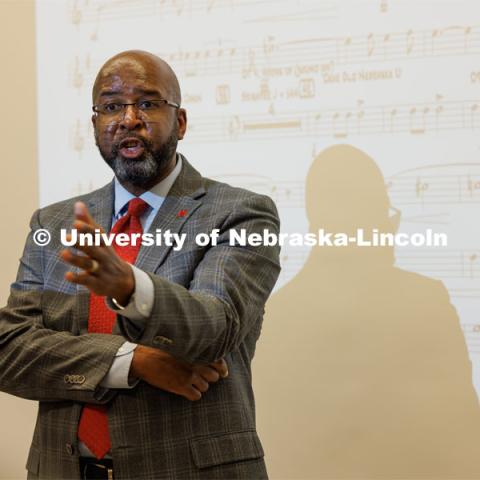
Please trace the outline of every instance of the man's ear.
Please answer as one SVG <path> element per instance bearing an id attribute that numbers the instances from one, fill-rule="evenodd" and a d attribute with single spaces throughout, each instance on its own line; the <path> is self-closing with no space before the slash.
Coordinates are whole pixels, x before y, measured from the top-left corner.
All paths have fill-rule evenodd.
<path id="1" fill-rule="evenodd" d="M 178 136 L 178 140 L 182 140 L 184 137 L 186 132 L 187 126 L 187 114 L 185 109 L 181 108 L 179 108 L 177 114 Z"/>
<path id="2" fill-rule="evenodd" d="M 96 127 L 96 120 L 97 118 L 95 114 L 92 114 L 91 120 L 94 128 Z"/>

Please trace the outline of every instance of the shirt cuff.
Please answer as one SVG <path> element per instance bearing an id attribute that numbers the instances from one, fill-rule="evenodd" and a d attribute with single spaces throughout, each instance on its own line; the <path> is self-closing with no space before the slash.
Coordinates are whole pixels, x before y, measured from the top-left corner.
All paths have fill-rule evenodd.
<path id="1" fill-rule="evenodd" d="M 136 386 L 139 381 L 129 382 L 129 375 L 131 363 L 133 359 L 134 351 L 137 346 L 137 344 L 125 342 L 118 350 L 111 366 L 109 370 L 103 379 L 100 384 L 101 387 L 109 389 L 130 389 Z"/>
<path id="2" fill-rule="evenodd" d="M 154 286 L 150 277 L 143 271 L 132 265 L 131 266 L 135 281 L 135 289 L 129 302 L 123 309 L 116 306 L 109 297 L 106 299 L 106 303 L 109 308 L 115 312 L 131 320 L 142 320 L 149 317 L 152 311 L 154 303 Z"/>

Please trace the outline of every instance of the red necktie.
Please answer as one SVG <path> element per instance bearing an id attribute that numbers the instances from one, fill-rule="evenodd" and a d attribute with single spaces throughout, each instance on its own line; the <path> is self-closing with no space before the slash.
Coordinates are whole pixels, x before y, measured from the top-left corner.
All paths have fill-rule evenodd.
<path id="1" fill-rule="evenodd" d="M 111 448 L 108 426 L 108 420 L 106 407 L 102 405 L 92 405 L 88 404 L 83 407 L 78 430 L 78 437 L 98 459 L 102 459 Z M 90 298 L 88 328 L 88 333 L 102 333 L 111 334 L 116 318 L 116 314 L 106 306 L 104 297 L 91 293 Z M 142 234 L 143 230 L 140 221 L 140 217 L 148 206 L 143 200 L 137 198 L 130 200 L 127 213 L 116 222 L 111 231 L 113 234 L 124 233 L 130 235 L 136 233 Z M 122 259 L 132 264 L 135 262 L 140 248 L 140 241 L 137 237 L 135 245 L 118 246 L 114 241 L 113 245 L 116 252 Z"/>

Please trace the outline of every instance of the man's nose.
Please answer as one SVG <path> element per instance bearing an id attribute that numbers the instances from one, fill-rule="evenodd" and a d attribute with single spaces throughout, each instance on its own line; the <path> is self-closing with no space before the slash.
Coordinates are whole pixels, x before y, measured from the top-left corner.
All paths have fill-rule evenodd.
<path id="1" fill-rule="evenodd" d="M 123 117 L 119 123 L 120 128 L 128 130 L 134 130 L 140 128 L 143 124 L 143 120 L 139 117 L 137 108 L 133 105 L 126 105 L 123 113 Z"/>

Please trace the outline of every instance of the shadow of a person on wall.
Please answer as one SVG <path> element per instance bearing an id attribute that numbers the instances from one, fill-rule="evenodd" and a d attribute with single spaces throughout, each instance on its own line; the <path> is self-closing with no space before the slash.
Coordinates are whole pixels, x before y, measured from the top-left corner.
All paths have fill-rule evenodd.
<path id="1" fill-rule="evenodd" d="M 394 267 L 393 247 L 362 247 L 351 245 L 341 247 L 313 247 L 304 268 L 268 302 L 261 343 L 258 347 L 255 366 L 258 426 L 266 445 L 267 462 L 271 478 L 361 479 L 480 479 L 480 408 L 472 383 L 472 369 L 458 317 L 442 282 Z M 363 229 L 365 239 L 374 228 L 383 233 L 395 233 L 400 217 L 389 215 L 390 204 L 383 176 L 374 161 L 362 151 L 345 144 L 325 149 L 314 161 L 306 181 L 306 206 L 311 232 L 343 232 L 356 237 L 358 229 Z"/>

